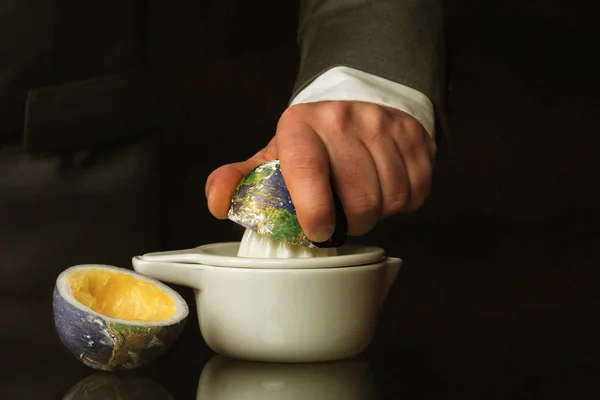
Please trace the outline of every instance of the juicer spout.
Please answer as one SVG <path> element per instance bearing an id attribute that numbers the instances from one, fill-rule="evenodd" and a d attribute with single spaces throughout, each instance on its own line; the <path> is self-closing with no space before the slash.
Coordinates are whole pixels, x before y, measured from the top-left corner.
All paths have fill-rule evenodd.
<path id="1" fill-rule="evenodd" d="M 395 281 L 403 261 L 399 258 L 391 257 L 386 257 L 385 262 L 386 264 L 384 272 L 384 289 L 381 301 L 382 305 L 387 297 Z"/>

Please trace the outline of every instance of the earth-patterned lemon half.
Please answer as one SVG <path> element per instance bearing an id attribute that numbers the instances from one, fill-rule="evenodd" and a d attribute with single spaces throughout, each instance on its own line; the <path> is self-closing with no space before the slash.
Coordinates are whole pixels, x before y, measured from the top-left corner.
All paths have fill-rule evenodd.
<path id="1" fill-rule="evenodd" d="M 247 174 L 239 183 L 233 194 L 228 213 L 228 219 L 252 231 L 275 240 L 294 245 L 305 247 L 340 247 L 345 243 L 347 230 L 347 223 L 341 201 L 332 186 L 335 221 L 335 230 L 332 237 L 324 242 L 316 243 L 311 241 L 304 232 L 297 218 L 296 209 L 282 174 L 279 159 L 274 159 L 261 164 Z"/>
<path id="2" fill-rule="evenodd" d="M 280 169 L 280 163 L 278 159 L 262 163 L 244 177 L 238 185 L 233 195 L 228 214 L 230 220 L 261 235 L 290 244 L 307 247 L 311 247 L 311 242 L 302 229 L 296 215 L 296 210 Z"/>
<path id="3" fill-rule="evenodd" d="M 177 292 L 160 282 L 127 269 L 112 266 L 87 264 L 70 267 L 58 276 L 54 290 L 53 303 L 54 319 L 57 332 L 64 345 L 84 364 L 95 369 L 105 371 L 126 370 L 144 366 L 165 353 L 179 337 L 185 325 L 189 311 L 187 303 Z"/>

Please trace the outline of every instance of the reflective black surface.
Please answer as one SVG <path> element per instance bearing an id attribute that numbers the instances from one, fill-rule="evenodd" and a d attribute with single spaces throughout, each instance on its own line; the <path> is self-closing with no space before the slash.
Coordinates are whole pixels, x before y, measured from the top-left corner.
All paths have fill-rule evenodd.
<path id="1" fill-rule="evenodd" d="M 62 346 L 55 332 L 50 304 L 4 299 L 0 311 L 3 372 L 0 376 L 0 399 L 62 399 L 70 390 L 72 399 L 262 399 L 323 399 L 474 398 L 548 399 L 595 398 L 600 394 L 600 380 L 598 307 L 600 303 L 597 287 L 600 280 L 600 241 L 594 231 L 563 227 L 542 229 L 523 226 L 517 229 L 463 223 L 461 228 L 469 228 L 464 235 L 452 237 L 458 226 L 433 227 L 425 225 L 401 232 L 384 244 L 390 254 L 404 256 L 405 264 L 382 311 L 379 329 L 371 347 L 358 359 L 327 364 L 305 365 L 256 364 L 224 359 L 211 352 L 204 343 L 199 332 L 193 302 L 188 326 L 170 352 L 146 368 L 130 372 L 103 374 L 85 367 Z M 404 244 L 393 248 L 393 239 Z"/>

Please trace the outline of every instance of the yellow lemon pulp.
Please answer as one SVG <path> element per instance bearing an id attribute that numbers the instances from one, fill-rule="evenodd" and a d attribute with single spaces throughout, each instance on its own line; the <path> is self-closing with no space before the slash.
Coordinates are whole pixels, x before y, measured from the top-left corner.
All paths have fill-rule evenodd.
<path id="1" fill-rule="evenodd" d="M 68 276 L 67 282 L 71 289 L 73 297 L 80 303 L 101 314 L 113 318 L 133 321 L 154 322 L 167 320 L 176 313 L 175 300 L 156 285 L 150 282 L 138 279 L 128 274 L 100 269 L 87 269 L 75 271 Z"/>

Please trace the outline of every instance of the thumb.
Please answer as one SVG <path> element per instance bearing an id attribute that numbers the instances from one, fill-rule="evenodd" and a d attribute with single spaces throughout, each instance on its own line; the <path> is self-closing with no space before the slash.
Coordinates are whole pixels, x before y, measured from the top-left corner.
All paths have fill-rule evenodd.
<path id="1" fill-rule="evenodd" d="M 223 165 L 212 172 L 207 179 L 205 187 L 205 192 L 207 199 L 209 211 L 217 218 L 226 220 L 233 194 L 241 179 L 260 164 L 268 160 L 262 151 L 247 161 Z"/>

